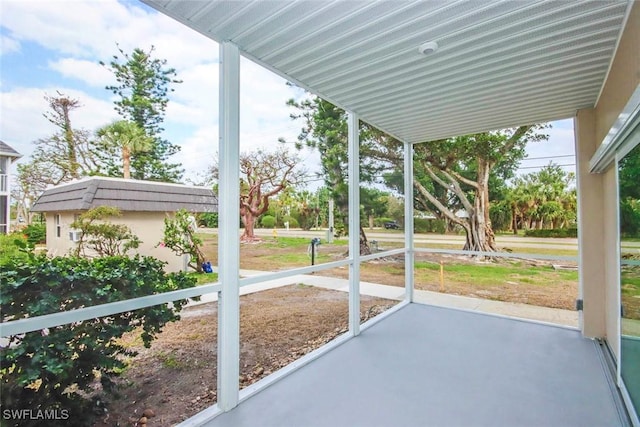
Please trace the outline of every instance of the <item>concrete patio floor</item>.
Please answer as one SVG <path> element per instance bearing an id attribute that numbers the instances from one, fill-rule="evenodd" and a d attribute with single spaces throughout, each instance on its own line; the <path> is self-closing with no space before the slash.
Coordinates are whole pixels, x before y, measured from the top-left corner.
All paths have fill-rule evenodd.
<path id="1" fill-rule="evenodd" d="M 608 375 L 599 343 L 584 338 L 575 330 L 451 309 L 411 303 L 331 351 L 252 396 L 232 411 L 222 414 L 206 425 L 213 426 L 333 426 L 623 426 L 627 425 L 626 415 L 617 403 L 618 395 Z"/>

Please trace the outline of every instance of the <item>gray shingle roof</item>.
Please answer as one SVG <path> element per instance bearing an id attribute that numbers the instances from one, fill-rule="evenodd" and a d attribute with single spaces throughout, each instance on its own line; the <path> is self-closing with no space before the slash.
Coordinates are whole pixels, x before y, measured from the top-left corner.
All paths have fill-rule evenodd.
<path id="1" fill-rule="evenodd" d="M 218 212 L 218 201 L 212 190 L 204 187 L 198 187 L 175 184 L 101 177 L 92 177 L 57 186 L 46 190 L 35 203 L 31 211 L 38 212 L 81 211 L 100 206 L 113 206 L 118 208 L 122 211 L 173 212 L 182 209 L 192 212 Z"/>
<path id="2" fill-rule="evenodd" d="M 4 142 L 0 140 L 0 156 L 4 156 L 11 157 L 15 159 L 22 157 L 23 156 L 7 144 Z"/>

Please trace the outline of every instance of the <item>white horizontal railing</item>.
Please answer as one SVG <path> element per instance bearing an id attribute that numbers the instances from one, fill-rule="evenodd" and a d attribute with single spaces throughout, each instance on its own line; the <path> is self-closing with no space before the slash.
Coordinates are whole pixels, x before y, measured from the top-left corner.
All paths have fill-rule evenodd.
<path id="1" fill-rule="evenodd" d="M 240 287 L 251 285 L 262 282 L 291 277 L 300 275 L 309 274 L 325 270 L 346 266 L 352 264 L 352 259 L 345 259 L 343 260 L 337 261 L 310 266 L 296 268 L 275 272 L 270 272 L 240 279 Z M 403 248 L 402 248 L 379 252 L 369 255 L 360 257 L 361 262 L 405 253 L 407 249 Z"/>
<path id="2" fill-rule="evenodd" d="M 193 298 L 220 291 L 222 287 L 220 283 L 212 283 L 206 285 L 136 298 L 34 317 L 4 322 L 0 322 L 0 336 L 6 337 L 63 325 L 67 324 L 139 309 L 187 298 Z M 352 263 L 352 258 L 333 262 L 247 277 L 240 279 L 241 287 L 263 282 L 317 272 L 348 265 Z M 441 249 L 415 248 L 414 253 L 432 253 L 458 255 L 469 255 L 507 258 L 553 260 L 577 262 L 577 256 L 556 256 L 535 254 L 471 251 Z M 407 253 L 409 248 L 399 248 L 360 257 L 361 262 Z M 632 265 L 640 265 L 640 261 L 623 260 L 623 264 Z"/>
<path id="3" fill-rule="evenodd" d="M 291 269 L 275 272 L 271 272 L 263 274 L 247 277 L 240 279 L 240 287 L 268 281 L 300 275 L 312 273 L 333 268 L 336 268 L 348 265 L 352 263 L 352 259 L 346 259 L 338 261 L 310 266 Z"/>
<path id="4" fill-rule="evenodd" d="M 180 299 L 193 298 L 203 295 L 220 291 L 222 286 L 218 283 L 213 283 L 190 288 L 173 291 L 98 305 L 44 315 L 5 322 L 0 323 L 0 337 L 6 337 L 82 321 L 106 316 L 172 302 Z"/>

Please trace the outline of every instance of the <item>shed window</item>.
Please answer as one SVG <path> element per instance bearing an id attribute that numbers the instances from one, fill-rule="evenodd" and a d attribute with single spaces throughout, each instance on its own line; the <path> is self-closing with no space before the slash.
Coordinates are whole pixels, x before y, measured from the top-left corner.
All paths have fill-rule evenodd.
<path id="1" fill-rule="evenodd" d="M 61 237 L 61 219 L 60 214 L 56 214 L 54 218 L 56 234 L 56 237 Z"/>

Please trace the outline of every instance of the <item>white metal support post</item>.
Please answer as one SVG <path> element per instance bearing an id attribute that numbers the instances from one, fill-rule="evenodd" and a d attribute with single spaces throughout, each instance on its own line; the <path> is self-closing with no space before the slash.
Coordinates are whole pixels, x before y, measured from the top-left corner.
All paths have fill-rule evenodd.
<path id="1" fill-rule="evenodd" d="M 360 332 L 360 219 L 359 166 L 359 119 L 357 115 L 350 112 L 348 115 L 348 165 L 349 203 L 348 207 L 349 215 L 349 255 L 351 262 L 349 272 L 349 331 L 352 336 L 357 336 Z"/>
<path id="2" fill-rule="evenodd" d="M 224 42 L 220 44 L 219 144 L 219 211 L 218 258 L 219 278 L 222 288 L 218 305 L 218 403 L 220 410 L 227 411 L 237 406 L 239 398 L 239 226 L 239 126 L 240 64 L 238 47 L 228 42 Z"/>
<path id="3" fill-rule="evenodd" d="M 404 145 L 404 193 L 405 197 L 404 214 L 405 218 L 404 222 L 405 244 L 405 300 L 413 303 L 414 295 L 414 218 L 413 213 L 414 209 L 413 202 L 414 197 L 413 190 L 413 148 L 412 144 L 405 142 Z"/>

